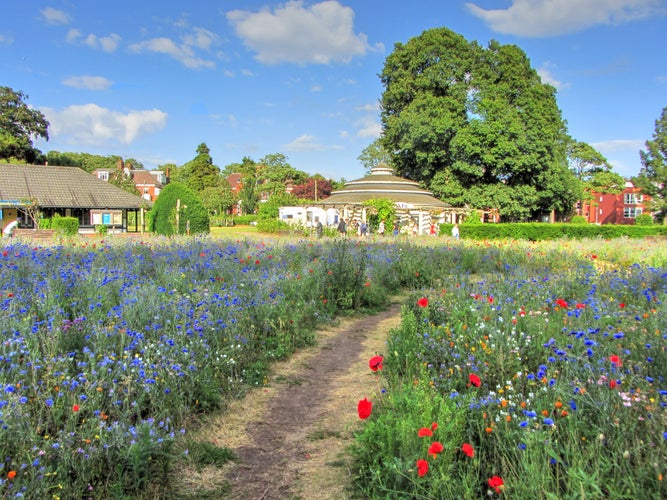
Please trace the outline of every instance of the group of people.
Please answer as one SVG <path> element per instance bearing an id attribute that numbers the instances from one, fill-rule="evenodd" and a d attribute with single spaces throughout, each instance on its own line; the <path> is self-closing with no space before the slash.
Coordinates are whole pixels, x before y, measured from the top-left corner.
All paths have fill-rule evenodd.
<path id="1" fill-rule="evenodd" d="M 367 236 L 369 233 L 369 227 L 366 221 L 361 221 L 353 220 L 352 226 L 358 236 L 363 237 Z M 346 219 L 341 218 L 337 227 L 338 233 L 342 236 L 347 236 L 348 230 L 348 223 Z M 381 220 L 378 225 L 377 234 L 381 236 L 385 235 L 386 228 L 385 221 Z M 432 223 L 429 230 L 429 234 L 433 236 L 437 236 L 439 231 L 437 224 Z M 393 224 L 392 233 L 396 237 L 400 232 L 400 225 L 397 219 Z M 452 231 L 452 237 L 459 240 L 459 229 L 458 224 L 454 224 Z M 411 234 L 416 236 L 418 233 L 418 225 L 413 221 L 410 230 Z M 318 222 L 318 227 L 317 231 L 318 237 L 321 236 L 321 223 Z"/>

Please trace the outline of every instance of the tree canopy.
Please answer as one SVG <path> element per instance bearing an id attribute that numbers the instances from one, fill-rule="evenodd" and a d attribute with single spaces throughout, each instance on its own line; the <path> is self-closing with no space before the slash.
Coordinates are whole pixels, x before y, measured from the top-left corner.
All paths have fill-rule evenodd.
<path id="1" fill-rule="evenodd" d="M 49 124 L 44 115 L 39 111 L 31 108 L 26 103 L 28 96 L 20 91 L 15 91 L 9 87 L 0 86 L 0 160 L 34 163 L 43 155 L 39 150 L 33 147 L 33 139 L 39 137 L 49 140 L 48 129 Z"/>
<path id="2" fill-rule="evenodd" d="M 657 219 L 667 224 L 667 108 L 663 108 L 661 116 L 656 121 L 652 140 L 646 140 L 646 150 L 639 151 L 642 167 L 639 174 L 634 180 L 635 184 L 642 189 L 642 192 L 652 197 L 650 208 L 655 214 Z"/>
<path id="3" fill-rule="evenodd" d="M 443 27 L 427 31 L 403 44 L 398 43 L 386 60 L 380 77 L 384 88 L 381 101 L 381 117 L 384 130 L 381 142 L 383 149 L 390 154 L 392 164 L 397 174 L 421 182 L 443 200 L 456 205 L 465 204 L 475 208 L 498 208 L 503 220 L 525 220 L 538 217 L 553 210 L 565 216 L 577 200 L 576 179 L 567 164 L 567 131 L 555 98 L 555 88 L 543 82 L 520 47 L 491 41 L 486 49 Z"/>

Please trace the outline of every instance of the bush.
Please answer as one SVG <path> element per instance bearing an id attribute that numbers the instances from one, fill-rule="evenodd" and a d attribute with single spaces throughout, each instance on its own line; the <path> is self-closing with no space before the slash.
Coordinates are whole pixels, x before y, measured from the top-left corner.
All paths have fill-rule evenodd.
<path id="1" fill-rule="evenodd" d="M 588 222 L 586 218 L 586 217 L 580 215 L 576 215 L 574 216 L 573 216 L 570 222 L 572 224 L 587 224 Z"/>
<path id="2" fill-rule="evenodd" d="M 253 214 L 249 215 L 245 215 L 234 217 L 233 222 L 236 225 L 249 225 L 253 222 L 257 222 L 259 218 L 257 215 L 251 215 Z"/>
<path id="3" fill-rule="evenodd" d="M 62 217 L 56 214 L 51 220 L 51 229 L 59 230 L 63 234 L 68 236 L 72 236 L 78 234 L 79 224 L 78 219 L 74 217 Z"/>
<path id="4" fill-rule="evenodd" d="M 260 219 L 257 223 L 257 227 L 258 231 L 262 232 L 271 233 L 276 233 L 280 231 L 284 231 L 292 229 L 290 225 L 284 222 L 277 219 Z"/>
<path id="5" fill-rule="evenodd" d="M 100 235 L 103 236 L 107 235 L 108 233 L 108 226 L 104 224 L 100 224 L 102 225 L 97 225 L 95 228 L 95 232 Z"/>
<path id="6" fill-rule="evenodd" d="M 176 234 L 187 234 L 189 225 L 190 234 L 208 233 L 210 229 L 208 213 L 196 193 L 180 182 L 172 182 L 163 189 L 150 212 L 149 223 L 149 229 L 158 234 L 169 236 Z M 178 200 L 180 200 L 180 208 L 177 213 Z"/>
<path id="7" fill-rule="evenodd" d="M 649 226 L 654 224 L 654 222 L 653 218 L 650 214 L 642 213 L 635 218 L 635 225 L 638 226 Z"/>

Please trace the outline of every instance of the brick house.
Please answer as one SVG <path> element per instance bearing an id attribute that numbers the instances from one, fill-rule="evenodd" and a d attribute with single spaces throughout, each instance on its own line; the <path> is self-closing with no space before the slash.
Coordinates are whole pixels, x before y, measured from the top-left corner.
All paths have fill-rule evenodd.
<path id="1" fill-rule="evenodd" d="M 591 223 L 602 224 L 634 224 L 634 220 L 636 216 L 647 212 L 646 205 L 651 200 L 650 196 L 642 194 L 640 189 L 634 186 L 632 182 L 626 181 L 624 191 L 618 194 L 614 194 L 592 193 L 593 199 L 582 202 L 581 207 L 577 209 L 577 213 L 586 217 L 587 221 Z"/>
<path id="2" fill-rule="evenodd" d="M 140 196 L 147 201 L 155 202 L 159 194 L 169 181 L 167 173 L 157 170 L 144 170 L 130 169 L 131 165 L 126 166 L 122 159 L 118 159 L 117 170 L 123 170 L 124 175 L 131 177 Z M 92 174 L 99 179 L 108 182 L 111 175 L 116 169 L 111 168 L 95 169 Z"/>

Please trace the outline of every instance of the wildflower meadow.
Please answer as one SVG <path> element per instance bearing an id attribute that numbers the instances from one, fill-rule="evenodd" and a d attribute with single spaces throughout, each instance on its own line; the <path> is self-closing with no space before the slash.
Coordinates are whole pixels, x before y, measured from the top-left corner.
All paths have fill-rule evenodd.
<path id="1" fill-rule="evenodd" d="M 667 251 L 653 241 L 525 242 L 455 242 L 446 238 L 421 241 L 259 240 L 226 241 L 209 238 L 153 238 L 136 242 L 111 237 L 74 240 L 48 245 L 9 240 L 0 246 L 0 495 L 4 498 L 130 498 L 167 497 L 178 476 L 179 465 L 194 460 L 188 431 L 197 415 L 217 410 L 252 387 L 264 384 L 270 363 L 316 341 L 316 328 L 349 311 L 373 311 L 385 307 L 396 292 L 410 291 L 399 330 L 388 332 L 386 351 L 369 361 L 369 376 L 377 378 L 377 390 L 357 403 L 363 421 L 354 448 L 357 493 L 366 498 L 477 498 L 489 494 L 525 498 L 659 498 L 667 493 L 662 480 L 667 444 L 664 407 L 667 402 L 665 305 Z"/>
<path id="2" fill-rule="evenodd" d="M 354 447 L 358 466 L 357 486 L 364 498 L 479 498 L 502 495 L 520 499 L 657 499 L 667 497 L 667 486 L 662 478 L 667 472 L 667 275 L 663 249 L 654 253 L 644 245 L 645 253 L 629 259 L 630 251 L 620 240 L 614 245 L 551 247 L 515 246 L 516 255 L 496 272 L 461 272 L 460 268 L 446 269 L 436 286 L 415 291 L 403 310 L 401 327 L 390 333 L 386 349 L 372 360 L 369 375 L 377 378 L 378 391 L 365 397 L 364 427 Z"/>

